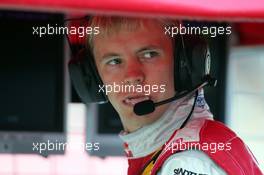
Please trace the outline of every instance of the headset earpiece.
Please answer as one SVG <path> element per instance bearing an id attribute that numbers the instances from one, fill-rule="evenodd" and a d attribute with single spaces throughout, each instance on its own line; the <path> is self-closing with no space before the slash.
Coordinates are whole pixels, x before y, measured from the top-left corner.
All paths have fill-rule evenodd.
<path id="1" fill-rule="evenodd" d="M 177 36 L 176 42 L 175 46 L 176 45 L 174 57 L 174 70 L 175 74 L 174 75 L 175 79 L 174 82 L 175 86 L 175 90 L 179 93 L 185 91 L 187 91 L 193 88 L 203 81 L 203 78 L 210 73 L 210 53 L 209 48 L 207 42 L 204 38 L 198 36 L 188 35 Z"/>
<path id="2" fill-rule="evenodd" d="M 99 84 L 101 88 L 103 85 L 102 81 L 97 71 L 92 54 L 88 50 L 83 48 L 71 59 L 68 65 L 70 75 L 73 85 L 82 101 L 85 103 L 104 103 L 108 101 L 108 99 L 105 94 L 104 92 L 99 92 Z"/>

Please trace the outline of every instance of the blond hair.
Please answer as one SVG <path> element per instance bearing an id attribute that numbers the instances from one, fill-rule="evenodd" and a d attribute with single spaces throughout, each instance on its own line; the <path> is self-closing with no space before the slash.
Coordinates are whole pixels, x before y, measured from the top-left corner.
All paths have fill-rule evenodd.
<path id="1" fill-rule="evenodd" d="M 110 35 L 114 33 L 118 33 L 121 30 L 133 31 L 141 27 L 143 27 L 143 22 L 147 20 L 152 20 L 156 21 L 161 24 L 161 26 L 165 27 L 178 25 L 180 23 L 179 22 L 175 20 L 167 19 L 159 18 L 161 19 L 147 18 L 137 18 L 129 17 L 109 16 L 93 16 L 92 18 L 91 16 L 89 23 L 90 27 L 94 28 L 95 27 L 99 27 L 100 33 L 101 34 L 106 35 Z M 93 48 L 93 40 L 94 36 L 90 34 L 87 41 L 88 47 L 92 52 Z"/>

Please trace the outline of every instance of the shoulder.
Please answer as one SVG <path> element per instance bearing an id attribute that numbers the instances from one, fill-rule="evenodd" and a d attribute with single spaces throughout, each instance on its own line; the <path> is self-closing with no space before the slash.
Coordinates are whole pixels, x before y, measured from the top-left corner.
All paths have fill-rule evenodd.
<path id="1" fill-rule="evenodd" d="M 187 125 L 183 128 L 174 133 L 174 134 L 169 141 L 169 142 L 173 142 L 182 139 L 184 143 L 185 142 L 209 142 L 216 141 L 225 143 L 235 138 L 237 138 L 237 135 L 230 129 L 222 123 L 217 121 L 212 120 L 208 119 L 200 118 L 199 119 L 195 119 L 187 123 Z"/>
<path id="2" fill-rule="evenodd" d="M 224 175 L 226 174 L 224 170 L 223 170 L 210 159 L 206 154 L 201 151 L 195 150 L 188 150 L 175 154 L 171 155 L 164 163 L 159 172 L 158 175 L 166 175 L 170 174 L 179 175 L 187 174 L 200 175 L 207 175 L 211 174 L 218 175 Z"/>
<path id="3" fill-rule="evenodd" d="M 164 152 L 157 161 L 159 163 L 159 167 L 163 169 L 166 173 L 164 175 L 169 171 L 175 171 L 173 175 L 182 175 L 184 171 L 188 174 L 191 174 L 194 170 L 199 174 L 214 174 L 221 174 L 221 171 L 218 172 L 220 165 L 228 174 L 236 172 L 236 174 L 258 174 L 259 170 L 257 162 L 247 146 L 234 132 L 223 124 L 222 123 L 210 120 L 197 120 L 189 123 L 189 126 L 187 126 L 175 134 L 166 145 Z M 186 172 L 190 170 L 190 173 Z M 200 170 L 204 171 L 199 172 Z"/>
<path id="4" fill-rule="evenodd" d="M 216 138 L 217 138 L 223 141 L 225 140 L 228 141 L 230 139 L 236 138 L 237 136 L 235 132 L 234 132 L 229 128 L 222 123 L 217 121 L 211 120 L 206 120 L 202 128 L 201 129 L 201 134 L 202 134 L 211 139 Z"/>

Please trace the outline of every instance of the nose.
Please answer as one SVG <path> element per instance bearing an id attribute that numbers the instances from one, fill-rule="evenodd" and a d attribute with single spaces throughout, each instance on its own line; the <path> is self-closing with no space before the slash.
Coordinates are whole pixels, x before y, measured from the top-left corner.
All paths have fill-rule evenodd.
<path id="1" fill-rule="evenodd" d="M 138 60 L 129 61 L 131 62 L 127 64 L 127 66 L 125 76 L 125 81 L 124 79 L 125 84 L 131 85 L 135 85 L 142 84 L 144 82 L 145 78 L 145 76 L 142 64 Z"/>

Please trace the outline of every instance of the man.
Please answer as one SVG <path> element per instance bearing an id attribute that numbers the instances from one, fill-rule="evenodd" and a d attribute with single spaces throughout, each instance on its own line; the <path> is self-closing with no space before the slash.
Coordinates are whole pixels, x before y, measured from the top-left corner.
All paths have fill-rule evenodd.
<path id="1" fill-rule="evenodd" d="M 147 95 L 142 89 L 139 91 L 131 91 L 109 92 L 107 97 L 118 113 L 123 124 L 124 130 L 120 135 L 125 143 L 125 148 L 128 158 L 129 164 L 128 175 L 150 174 L 167 175 L 190 174 L 212 174 L 216 175 L 225 174 L 262 174 L 254 158 L 240 139 L 231 131 L 223 125 L 214 121 L 203 96 L 203 90 L 201 89 L 195 94 L 188 95 L 176 101 L 159 106 L 154 112 L 141 116 L 136 115 L 133 110 L 134 105 L 142 101 L 151 99 L 152 101 L 157 102 L 173 97 L 176 93 L 174 85 L 180 82 L 174 82 L 174 69 L 175 39 L 164 34 L 164 30 L 165 26 L 172 25 L 171 21 L 167 20 L 125 18 L 117 17 L 93 17 L 91 20 L 91 27 L 99 26 L 100 30 L 100 34 L 89 37 L 89 47 L 94 57 L 94 61 L 101 80 L 106 85 L 110 85 L 117 84 L 121 86 L 148 87 L 158 87 Z M 191 117 L 184 125 L 187 117 Z M 162 92 L 160 87 L 166 87 Z"/>

